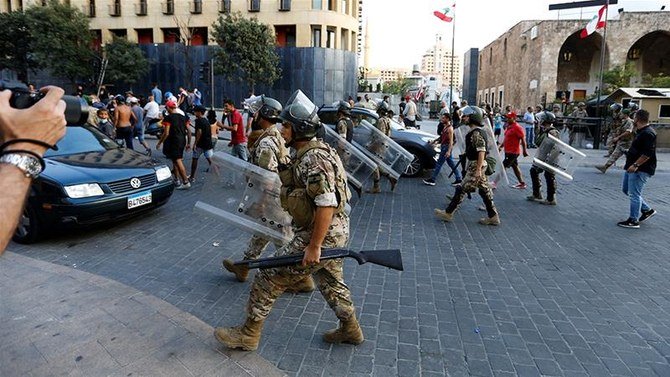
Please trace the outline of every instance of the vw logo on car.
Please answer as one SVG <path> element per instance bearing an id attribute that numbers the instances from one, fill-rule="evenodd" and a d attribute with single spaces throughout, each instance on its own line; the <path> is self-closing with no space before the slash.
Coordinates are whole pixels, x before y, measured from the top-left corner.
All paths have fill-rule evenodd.
<path id="1" fill-rule="evenodd" d="M 132 178 L 130 181 L 130 184 L 133 189 L 137 189 L 140 188 L 142 183 L 141 183 L 140 179 L 136 178 Z"/>

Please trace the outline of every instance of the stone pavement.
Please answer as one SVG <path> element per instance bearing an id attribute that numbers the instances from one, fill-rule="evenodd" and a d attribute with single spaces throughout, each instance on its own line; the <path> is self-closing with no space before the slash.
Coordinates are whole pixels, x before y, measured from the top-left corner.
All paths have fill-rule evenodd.
<path id="1" fill-rule="evenodd" d="M 233 352 L 221 347 L 212 337 L 212 327 L 160 299 L 114 281 L 71 268 L 44 262 L 7 252 L 0 261 L 0 287 L 2 291 L 0 337 L 0 376 L 223 376 L 283 376 L 282 372 L 254 353 Z"/>
<path id="2" fill-rule="evenodd" d="M 665 230 L 670 215 L 670 154 L 661 155 L 663 170 L 649 181 L 644 197 L 660 213 L 637 230 L 618 228 L 615 223 L 627 217 L 628 199 L 620 192 L 621 170 L 616 168 L 603 175 L 590 167 L 602 161 L 602 152 L 592 151 L 584 167 L 576 171 L 574 183 L 559 185 L 558 207 L 547 207 L 525 201 L 528 192 L 499 187 L 495 195 L 503 224 L 497 228 L 478 225 L 480 198 L 465 202 L 452 223 L 446 224 L 433 218 L 433 208 L 446 206 L 445 194 L 453 192 L 443 174 L 436 187 L 425 186 L 418 179 L 402 179 L 395 193 L 365 195 L 353 205 L 351 249 L 399 247 L 403 252 L 404 273 L 346 261 L 345 278 L 350 287 L 367 340 L 360 346 L 332 346 L 321 341 L 321 333 L 336 325 L 336 319 L 319 294 L 284 295 L 278 300 L 266 324 L 258 354 L 289 375 L 308 376 L 494 376 L 670 376 L 670 295 L 666 288 L 670 282 L 670 238 Z M 213 326 L 238 324 L 242 321 L 250 283 L 240 284 L 222 271 L 220 263 L 224 257 L 241 258 L 249 236 L 216 221 L 193 214 L 192 209 L 205 178 L 201 176 L 192 190 L 176 192 L 168 205 L 144 217 L 94 230 L 73 232 L 30 246 L 10 245 L 11 252 L 104 276 L 163 300 Z M 527 178 L 530 159 L 524 159 L 522 169 Z"/>

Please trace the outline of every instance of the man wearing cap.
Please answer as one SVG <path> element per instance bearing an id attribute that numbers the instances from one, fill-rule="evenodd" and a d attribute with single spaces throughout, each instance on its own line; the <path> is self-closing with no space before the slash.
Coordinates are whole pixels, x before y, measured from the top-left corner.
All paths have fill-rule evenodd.
<path id="1" fill-rule="evenodd" d="M 416 119 L 417 111 L 416 104 L 412 101 L 410 96 L 408 94 L 405 98 L 406 102 L 406 105 L 403 111 L 403 121 L 406 127 L 416 128 Z"/>
<path id="2" fill-rule="evenodd" d="M 116 131 L 116 136 L 117 140 L 123 140 L 125 147 L 132 150 L 133 148 L 133 133 L 132 120 L 136 116 L 126 104 L 126 100 L 122 95 L 118 95 L 115 97 L 114 124 Z"/>
<path id="3" fill-rule="evenodd" d="M 145 147 L 146 154 L 151 157 L 151 149 L 145 140 L 144 135 L 144 111 L 139 104 L 139 100 L 135 97 L 129 97 L 127 102 L 131 105 L 131 110 L 134 116 L 131 120 L 134 128 L 134 134 L 138 139 L 141 145 Z"/>
<path id="4" fill-rule="evenodd" d="M 189 189 L 191 186 L 187 176 L 183 161 L 183 157 L 184 149 L 190 150 L 191 140 L 191 134 L 188 129 L 186 116 L 177 111 L 177 103 L 173 101 L 166 101 L 166 107 L 168 114 L 162 121 L 164 131 L 156 147 L 158 151 L 163 144 L 163 154 L 173 162 L 173 172 L 181 183 L 175 188 L 179 190 Z"/>
<path id="5" fill-rule="evenodd" d="M 189 182 L 194 182 L 196 177 L 197 167 L 200 156 L 204 154 L 205 158 L 211 167 L 211 158 L 214 152 L 213 148 L 211 128 L 212 128 L 209 122 L 205 117 L 207 109 L 201 105 L 196 105 L 193 110 L 196 117 L 195 124 L 195 139 L 191 163 L 191 172 Z"/>
<path id="6" fill-rule="evenodd" d="M 520 169 L 518 165 L 518 157 L 522 152 L 524 157 L 528 156 L 526 139 L 523 127 L 516 122 L 517 116 L 515 112 L 510 112 L 505 115 L 507 126 L 505 129 L 503 144 L 498 148 L 502 151 L 504 147 L 505 157 L 503 163 L 505 169 L 511 167 L 519 183 L 512 188 L 523 189 L 527 187 Z"/>

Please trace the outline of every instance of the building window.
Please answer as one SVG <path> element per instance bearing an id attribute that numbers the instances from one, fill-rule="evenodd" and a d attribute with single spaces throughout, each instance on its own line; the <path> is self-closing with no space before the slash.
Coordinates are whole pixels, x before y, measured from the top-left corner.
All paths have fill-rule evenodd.
<path id="1" fill-rule="evenodd" d="M 201 14 L 202 12 L 202 0 L 193 0 L 190 5 L 190 12 L 193 14 Z"/>
<path id="2" fill-rule="evenodd" d="M 505 38 L 504 41 L 503 45 L 503 49 L 504 57 L 507 57 L 507 38 Z"/>
<path id="3" fill-rule="evenodd" d="M 120 0 L 116 0 L 113 2 L 114 3 L 109 5 L 109 15 L 115 17 L 117 17 L 121 16 L 121 2 Z"/>
<path id="4" fill-rule="evenodd" d="M 165 43 L 179 43 L 180 41 L 180 33 L 178 28 L 162 28 L 164 44 Z"/>
<path id="5" fill-rule="evenodd" d="M 91 18 L 96 16 L 95 0 L 89 0 L 88 3 L 83 6 L 83 12 L 86 16 L 91 17 Z M 44 7 L 47 4 L 43 4 Z"/>
<path id="6" fill-rule="evenodd" d="M 142 45 L 145 44 L 152 44 L 154 43 L 153 36 L 153 29 L 147 28 L 149 29 L 136 29 L 138 44 Z"/>
<path id="7" fill-rule="evenodd" d="M 221 0 L 219 3 L 219 12 L 222 13 L 227 14 L 231 13 L 231 0 Z"/>
<path id="8" fill-rule="evenodd" d="M 275 29 L 276 41 L 277 45 L 281 47 L 295 47 L 296 43 L 296 25 L 275 25 Z"/>
<path id="9" fill-rule="evenodd" d="M 312 9 L 314 9 L 321 10 L 323 7 L 322 0 L 312 0 Z"/>
<path id="10" fill-rule="evenodd" d="M 260 0 L 249 0 L 249 6 L 248 11 L 251 12 L 259 12 L 260 10 Z"/>
<path id="11" fill-rule="evenodd" d="M 142 16 L 146 16 L 147 14 L 148 9 L 147 8 L 147 0 L 138 0 L 140 1 L 136 4 L 135 5 L 135 9 L 136 15 Z"/>
<path id="12" fill-rule="evenodd" d="M 330 11 L 334 11 L 336 10 L 336 6 L 337 0 L 328 0 L 328 10 Z"/>
<path id="13" fill-rule="evenodd" d="M 110 33 L 115 37 L 119 38 L 123 38 L 126 39 L 127 37 L 127 30 L 125 29 L 109 29 Z"/>
<path id="14" fill-rule="evenodd" d="M 503 92 L 501 89 L 499 92 L 499 105 L 502 106 L 504 105 L 503 96 Z"/>
<path id="15" fill-rule="evenodd" d="M 342 13 L 349 14 L 349 1 L 347 0 L 341 0 L 341 9 Z"/>
<path id="16" fill-rule="evenodd" d="M 492 65 L 492 46 L 489 50 L 489 65 Z"/>
<path id="17" fill-rule="evenodd" d="M 321 44 L 321 28 L 317 26 L 312 26 L 311 35 L 312 33 L 312 47 L 322 47 Z"/>
<path id="18" fill-rule="evenodd" d="M 290 11 L 291 9 L 291 0 L 279 0 L 279 10 L 282 11 Z"/>
<path id="19" fill-rule="evenodd" d="M 174 0 L 166 0 L 162 5 L 162 13 L 168 15 L 173 15 L 174 13 Z"/>
<path id="20" fill-rule="evenodd" d="M 349 32 L 347 29 L 342 29 L 340 34 L 341 48 L 343 50 L 349 50 L 349 42 L 348 38 Z"/>
<path id="21" fill-rule="evenodd" d="M 326 47 L 329 48 L 335 48 L 336 40 L 336 33 L 334 28 L 328 28 L 327 30 L 327 34 Z"/>
<path id="22" fill-rule="evenodd" d="M 660 105 L 659 108 L 659 118 L 670 118 L 670 105 Z"/>

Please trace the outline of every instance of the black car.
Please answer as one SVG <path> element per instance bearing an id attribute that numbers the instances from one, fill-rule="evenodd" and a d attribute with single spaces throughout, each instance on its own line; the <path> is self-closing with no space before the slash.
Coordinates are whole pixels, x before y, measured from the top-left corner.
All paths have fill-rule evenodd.
<path id="1" fill-rule="evenodd" d="M 13 238 L 18 243 L 31 243 L 39 240 L 50 230 L 71 226 L 86 226 L 137 215 L 165 204 L 173 193 L 174 185 L 170 169 L 147 156 L 122 147 L 92 126 L 88 125 L 71 125 L 66 128 L 66 134 L 57 144 L 58 150 L 48 150 L 44 156 L 46 168 L 32 184 L 29 196 L 21 219 Z"/>
<path id="2" fill-rule="evenodd" d="M 404 172 L 404 176 L 415 177 L 420 175 L 424 169 L 434 169 L 437 157 L 439 153 L 439 148 L 430 143 L 438 136 L 421 131 L 407 128 L 403 125 L 392 119 L 391 124 L 391 139 L 414 155 L 414 159 Z M 356 123 L 356 120 L 365 120 L 375 126 L 379 118 L 378 114 L 370 109 L 358 107 L 353 107 L 351 111 L 351 117 Z M 332 127 L 337 124 L 337 108 L 332 106 L 323 106 L 318 113 L 321 122 Z"/>

